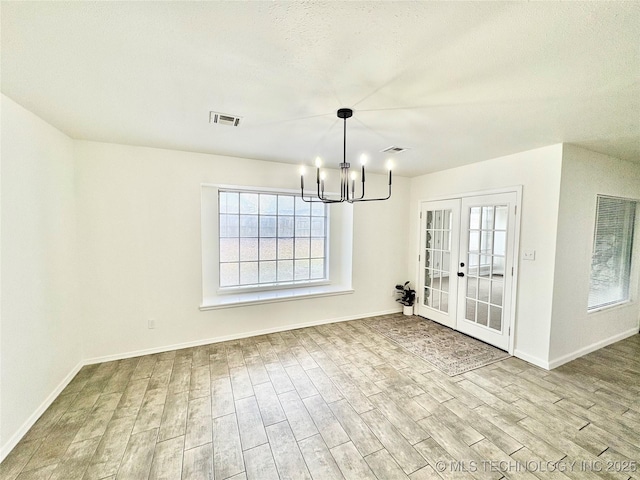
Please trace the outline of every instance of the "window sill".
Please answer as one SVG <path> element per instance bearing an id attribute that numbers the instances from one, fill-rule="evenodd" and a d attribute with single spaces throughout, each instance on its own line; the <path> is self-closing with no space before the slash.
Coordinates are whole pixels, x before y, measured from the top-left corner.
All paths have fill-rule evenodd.
<path id="1" fill-rule="evenodd" d="M 199 309 L 202 311 L 235 307 L 273 303 L 297 300 L 329 296 L 352 294 L 354 290 L 343 285 L 333 286 L 320 286 L 301 288 L 284 289 L 278 290 L 232 294 L 205 299 Z"/>
<path id="2" fill-rule="evenodd" d="M 588 315 L 619 309 L 626 307 L 634 303 L 632 300 L 623 300 L 623 301 L 616 303 L 599 307 L 594 308 L 586 311 Z"/>

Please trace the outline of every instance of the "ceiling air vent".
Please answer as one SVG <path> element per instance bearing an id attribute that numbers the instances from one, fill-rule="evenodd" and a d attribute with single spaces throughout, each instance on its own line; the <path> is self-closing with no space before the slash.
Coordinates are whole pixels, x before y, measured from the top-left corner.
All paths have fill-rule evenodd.
<path id="1" fill-rule="evenodd" d="M 380 151 L 383 153 L 401 153 L 409 149 L 407 148 L 394 146 L 390 146 Z"/>
<path id="2" fill-rule="evenodd" d="M 211 111 L 210 114 L 210 123 L 238 127 L 242 117 Z"/>

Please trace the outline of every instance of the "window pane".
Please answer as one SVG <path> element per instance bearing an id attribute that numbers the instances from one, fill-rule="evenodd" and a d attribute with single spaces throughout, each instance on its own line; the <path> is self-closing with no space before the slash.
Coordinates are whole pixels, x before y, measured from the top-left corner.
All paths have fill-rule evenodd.
<path id="1" fill-rule="evenodd" d="M 277 217 L 273 216 L 260 216 L 260 232 L 259 230 L 260 237 L 276 237 L 276 221 Z"/>
<path id="2" fill-rule="evenodd" d="M 240 263 L 240 283 L 244 285 L 251 284 L 258 284 L 258 262 L 247 262 L 245 263 Z"/>
<path id="3" fill-rule="evenodd" d="M 325 242 L 324 238 L 311 238 L 311 257 L 319 258 L 320 257 L 324 257 L 325 251 Z"/>
<path id="4" fill-rule="evenodd" d="M 236 192 L 219 192 L 219 213 L 235 214 L 239 213 L 239 194 Z"/>
<path id="5" fill-rule="evenodd" d="M 286 260 L 282 261 L 277 261 L 277 279 L 280 283 L 280 281 L 293 281 L 293 260 Z"/>
<path id="6" fill-rule="evenodd" d="M 274 238 L 260 238 L 259 241 L 259 256 L 260 260 L 276 260 L 276 252 L 277 240 Z"/>
<path id="7" fill-rule="evenodd" d="M 311 268 L 310 277 L 312 279 L 319 279 L 324 278 L 324 259 L 312 259 L 310 263 Z"/>
<path id="8" fill-rule="evenodd" d="M 240 214 L 258 214 L 258 194 L 252 193 L 240 193 Z"/>
<path id="9" fill-rule="evenodd" d="M 293 247 L 294 243 L 293 239 L 278 239 L 278 259 L 282 260 L 283 259 L 293 259 Z"/>
<path id="10" fill-rule="evenodd" d="M 258 237 L 258 215 L 240 215 L 240 237 Z"/>
<path id="11" fill-rule="evenodd" d="M 312 216 L 324 216 L 326 215 L 325 210 L 326 212 L 325 206 L 323 203 L 319 202 L 315 202 L 311 204 L 311 212 Z"/>
<path id="12" fill-rule="evenodd" d="M 258 260 L 258 238 L 240 238 L 240 261 L 251 261 Z"/>
<path id="13" fill-rule="evenodd" d="M 294 280 L 305 280 L 309 279 L 310 271 L 310 266 L 308 258 L 303 260 L 295 260 L 295 265 Z"/>
<path id="14" fill-rule="evenodd" d="M 239 284 L 239 263 L 220 263 L 220 286 L 222 287 L 235 286 Z"/>
<path id="15" fill-rule="evenodd" d="M 310 203 L 306 202 L 301 199 L 301 197 L 296 196 L 295 199 L 295 215 L 302 215 L 309 216 L 311 211 L 310 210 Z"/>
<path id="16" fill-rule="evenodd" d="M 296 238 L 295 241 L 294 257 L 297 259 L 302 258 L 309 258 L 310 254 L 310 238 Z"/>
<path id="17" fill-rule="evenodd" d="M 316 237 L 324 237 L 325 221 L 324 217 L 311 217 L 311 236 Z"/>
<path id="18" fill-rule="evenodd" d="M 259 267 L 259 277 L 260 283 L 270 283 L 275 282 L 277 278 L 276 271 L 276 261 L 270 261 L 268 262 L 260 262 Z"/>
<path id="19" fill-rule="evenodd" d="M 590 285 L 588 304 L 590 310 L 629 301 L 629 289 L 631 264 L 636 207 L 637 202 L 625 199 L 599 196 L 597 200 L 597 206 L 595 230 L 592 254 Z"/>
<path id="20" fill-rule="evenodd" d="M 259 203 L 259 213 L 262 215 L 275 215 L 277 212 L 277 195 L 260 194 Z"/>
<path id="21" fill-rule="evenodd" d="M 220 215 L 220 237 L 239 237 L 239 215 Z"/>
<path id="22" fill-rule="evenodd" d="M 239 242 L 237 238 L 220 238 L 220 262 L 237 262 L 239 259 Z"/>
<path id="23" fill-rule="evenodd" d="M 310 237 L 310 217 L 295 217 L 295 237 Z"/>
<path id="24" fill-rule="evenodd" d="M 291 196 L 278 196 L 278 215 L 294 215 L 294 198 Z"/>
<path id="25" fill-rule="evenodd" d="M 290 216 L 278 216 L 278 237 L 293 237 L 294 233 L 294 217 Z"/>

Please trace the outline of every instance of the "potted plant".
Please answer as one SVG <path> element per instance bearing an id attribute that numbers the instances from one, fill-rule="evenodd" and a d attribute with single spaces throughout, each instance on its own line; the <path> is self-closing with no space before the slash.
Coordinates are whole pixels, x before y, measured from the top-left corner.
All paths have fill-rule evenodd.
<path id="1" fill-rule="evenodd" d="M 403 313 L 408 316 L 413 315 L 413 307 L 415 302 L 416 296 L 416 291 L 410 288 L 410 281 L 408 281 L 403 284 L 396 285 L 396 294 L 400 297 L 395 300 L 403 305 Z"/>

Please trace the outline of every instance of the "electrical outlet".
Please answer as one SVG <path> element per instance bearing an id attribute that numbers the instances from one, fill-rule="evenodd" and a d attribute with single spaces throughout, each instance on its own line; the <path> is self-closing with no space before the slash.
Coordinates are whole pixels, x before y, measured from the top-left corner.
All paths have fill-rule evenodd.
<path id="1" fill-rule="evenodd" d="M 151 329 L 155 329 L 156 327 L 156 319 L 154 318 L 149 318 L 148 323 L 148 328 Z"/>

